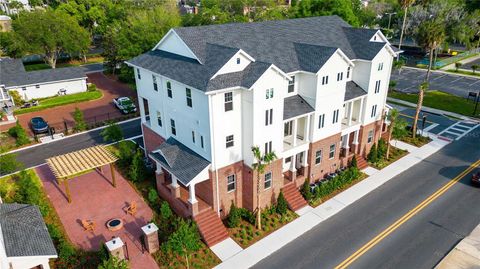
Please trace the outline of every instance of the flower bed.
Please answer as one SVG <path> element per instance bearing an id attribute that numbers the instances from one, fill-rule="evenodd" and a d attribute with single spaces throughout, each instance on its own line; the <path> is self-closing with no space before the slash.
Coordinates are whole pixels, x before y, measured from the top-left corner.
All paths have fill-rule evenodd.
<path id="1" fill-rule="evenodd" d="M 418 147 L 420 147 L 432 141 L 429 137 L 425 137 L 420 135 L 417 135 L 414 139 L 412 136 L 411 132 L 409 132 L 408 135 L 401 138 L 400 141 L 402 141 L 411 145 Z"/>

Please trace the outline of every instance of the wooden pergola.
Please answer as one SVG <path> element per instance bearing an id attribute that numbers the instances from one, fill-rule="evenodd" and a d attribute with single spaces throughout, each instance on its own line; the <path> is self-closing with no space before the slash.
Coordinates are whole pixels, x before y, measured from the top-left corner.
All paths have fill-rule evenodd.
<path id="1" fill-rule="evenodd" d="M 69 188 L 68 179 L 74 176 L 93 169 L 98 168 L 102 171 L 101 167 L 108 164 L 110 165 L 112 181 L 113 186 L 116 187 L 116 183 L 113 163 L 119 159 L 103 146 L 95 146 L 70 153 L 53 157 L 46 160 L 47 163 L 59 183 L 63 182 L 64 184 L 68 202 L 71 203 L 71 196 Z"/>

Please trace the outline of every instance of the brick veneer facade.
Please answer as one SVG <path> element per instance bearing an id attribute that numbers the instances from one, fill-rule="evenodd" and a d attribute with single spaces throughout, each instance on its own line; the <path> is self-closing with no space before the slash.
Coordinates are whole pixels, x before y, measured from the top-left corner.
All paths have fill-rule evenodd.
<path id="1" fill-rule="evenodd" d="M 341 148 L 340 149 L 341 133 L 336 134 L 316 142 L 310 144 L 308 157 L 308 161 L 309 165 L 307 170 L 309 171 L 308 174 L 311 182 L 312 182 L 324 177 L 327 173 L 333 172 L 340 167 L 340 157 L 339 159 Z M 315 164 L 316 151 L 322 150 L 322 158 L 320 164 Z M 329 158 L 330 146 L 335 143 L 335 157 L 331 159 Z"/>
<path id="2" fill-rule="evenodd" d="M 365 157 L 367 156 L 370 150 L 374 143 L 377 143 L 381 136 L 382 132 L 382 126 L 383 122 L 384 121 L 380 120 L 367 125 L 363 126 L 360 127 L 359 138 L 359 148 L 357 152 L 360 156 Z M 373 140 L 369 144 L 368 141 L 368 134 L 372 129 L 374 132 Z"/>

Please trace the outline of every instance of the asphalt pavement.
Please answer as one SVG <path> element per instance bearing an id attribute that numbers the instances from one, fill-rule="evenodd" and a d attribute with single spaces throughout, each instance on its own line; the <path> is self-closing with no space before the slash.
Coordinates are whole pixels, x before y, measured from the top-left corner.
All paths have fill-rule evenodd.
<path id="1" fill-rule="evenodd" d="M 466 169 L 474 162 L 480 159 L 480 128 L 477 128 L 459 140 L 450 144 L 405 172 L 399 175 L 311 230 L 260 262 L 253 268 L 334 268 L 428 197 Z M 470 185 L 470 172 L 447 191 L 371 248 L 351 264 L 349 268 L 432 268 L 464 237 L 480 222 L 480 211 L 477 206 L 480 202 L 480 189 Z"/>
<path id="2" fill-rule="evenodd" d="M 467 77 L 437 72 L 432 72 L 430 78 L 430 89 L 445 92 L 466 98 L 471 91 L 478 92 L 480 89 L 480 78 Z M 426 74 L 426 70 L 407 68 L 403 68 L 400 73 L 398 70 L 393 70 L 391 76 L 391 81 L 396 81 L 397 83 L 395 89 L 401 92 L 408 93 L 417 93 L 419 85 L 423 82 Z"/>
<path id="3" fill-rule="evenodd" d="M 100 134 L 103 129 L 97 129 L 69 137 L 53 142 L 43 144 L 15 152 L 17 156 L 17 160 L 23 164 L 25 169 L 45 163 L 45 159 L 58 155 L 67 153 L 96 145 L 105 144 L 101 135 Z M 137 136 L 142 134 L 141 130 L 140 119 L 130 121 L 119 124 L 123 131 L 124 136 L 126 139 Z"/>
<path id="4" fill-rule="evenodd" d="M 82 69 L 86 74 L 91 73 L 99 72 L 103 71 L 104 68 L 103 63 L 97 63 L 93 64 L 88 64 L 80 66 Z"/>

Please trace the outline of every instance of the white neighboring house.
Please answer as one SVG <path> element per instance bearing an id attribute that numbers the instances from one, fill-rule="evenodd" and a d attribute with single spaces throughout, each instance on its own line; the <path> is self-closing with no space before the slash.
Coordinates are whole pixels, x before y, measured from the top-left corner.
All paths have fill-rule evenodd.
<path id="1" fill-rule="evenodd" d="M 29 100 L 50 97 L 57 95 L 68 94 L 83 92 L 87 91 L 86 76 L 82 69 L 78 67 L 70 67 L 32 71 L 26 71 L 20 59 L 4 58 L 0 58 L 0 104 L 2 107 L 14 105 L 9 92 L 12 91 L 17 91 L 23 100 Z"/>
<path id="2" fill-rule="evenodd" d="M 386 130 L 384 120 L 387 92 L 393 60 L 398 52 L 378 30 L 353 28 L 336 15 L 286 20 L 175 28 L 170 30 L 152 50 L 126 62 L 134 67 L 145 148 L 157 166 L 157 187 L 160 193 L 181 214 L 195 217 L 210 208 L 222 217 L 226 216 L 232 203 L 253 211 L 259 200 L 262 208 L 269 206 L 283 188 L 298 187 L 307 179 L 314 183 L 343 167 L 354 157 L 365 157 Z M 252 166 L 256 162 L 250 149 L 257 145 L 263 153 L 274 151 L 278 159 L 266 168 L 258 186 Z M 179 202 L 184 198 L 179 194 L 189 192 L 188 201 Z M 292 209 L 295 202 L 288 199 Z M 261 192 L 257 196 L 257 185 Z"/>
<path id="3" fill-rule="evenodd" d="M 49 259 L 54 259 L 58 257 L 56 250 L 53 243 L 38 207 L 33 205 L 23 204 L 0 204 L 0 269 L 17 269 L 36 268 L 49 269 Z"/>
<path id="4" fill-rule="evenodd" d="M 15 9 L 11 9 L 9 3 L 10 5 L 11 0 L 0 0 L 0 10 L 1 10 L 7 14 L 12 15 L 10 14 L 15 14 L 19 12 L 19 10 Z M 29 11 L 32 9 L 30 5 L 29 4 L 28 0 L 15 0 L 19 2 L 23 5 L 23 9 Z"/>

